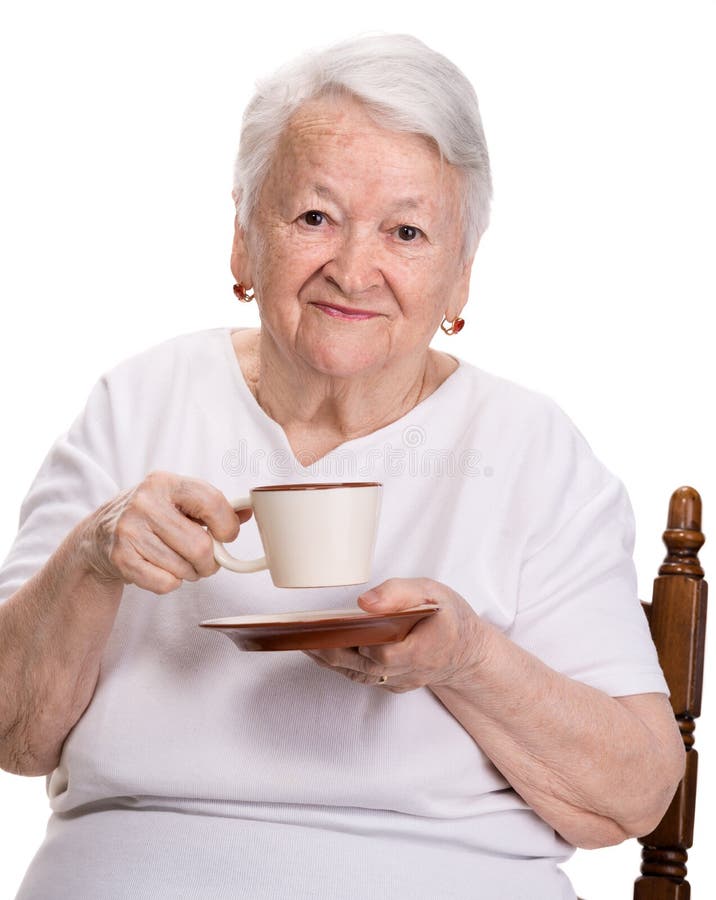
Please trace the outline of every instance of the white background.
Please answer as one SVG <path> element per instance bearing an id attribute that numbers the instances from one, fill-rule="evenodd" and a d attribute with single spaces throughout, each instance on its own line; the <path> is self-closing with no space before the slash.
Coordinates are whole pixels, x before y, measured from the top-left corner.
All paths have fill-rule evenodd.
<path id="1" fill-rule="evenodd" d="M 714 262 L 716 196 L 714 118 L 716 10 L 713 2 L 555 2 L 472 2 L 469 20 L 457 2 L 261 3 L 25 2 L 7 10 L 0 25 L 2 101 L 0 382 L 2 403 L 0 559 L 14 538 L 20 504 L 49 446 L 75 416 L 99 373 L 131 354 L 177 333 L 228 324 L 257 324 L 255 309 L 234 302 L 228 265 L 232 222 L 230 180 L 241 115 L 256 76 L 302 50 L 369 30 L 410 31 L 460 64 L 477 88 L 493 165 L 495 188 L 493 221 L 478 253 L 465 330 L 457 337 L 438 336 L 433 345 L 553 396 L 583 431 L 596 453 L 628 485 L 637 520 L 636 560 L 644 598 L 664 552 L 660 539 L 670 492 L 682 483 L 696 486 L 705 501 L 707 535 L 716 509 L 712 418 Z M 0 898 L 11 900 L 42 837 L 48 813 L 44 778 L 27 779 L 0 773 Z M 703 714 L 695 736 L 702 758 L 696 840 L 689 865 L 696 900 L 710 895 L 707 831 L 716 821 L 705 799 L 716 794 L 716 665 L 709 647 Z M 640 850 L 633 840 L 615 849 L 578 852 L 566 867 L 579 894 L 592 900 L 630 898 Z M 708 572 L 715 557 L 708 542 L 701 555 Z"/>

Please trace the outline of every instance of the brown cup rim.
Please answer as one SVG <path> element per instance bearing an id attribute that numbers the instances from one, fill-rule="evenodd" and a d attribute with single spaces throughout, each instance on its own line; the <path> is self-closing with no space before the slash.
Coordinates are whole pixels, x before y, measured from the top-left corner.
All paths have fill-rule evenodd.
<path id="1" fill-rule="evenodd" d="M 368 487 L 383 487 L 382 483 L 374 482 L 345 482 L 341 483 L 316 483 L 294 484 L 288 484 L 260 486 L 249 489 L 251 493 L 257 492 L 274 491 L 311 490 L 317 490 L 339 488 Z"/>

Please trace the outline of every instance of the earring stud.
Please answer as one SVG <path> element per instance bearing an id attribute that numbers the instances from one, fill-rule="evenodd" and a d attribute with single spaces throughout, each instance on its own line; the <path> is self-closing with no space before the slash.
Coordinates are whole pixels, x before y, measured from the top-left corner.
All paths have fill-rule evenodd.
<path id="1" fill-rule="evenodd" d="M 247 303 L 253 301 L 255 294 L 253 288 L 246 289 L 242 282 L 233 285 L 233 291 L 236 297 L 239 301 Z"/>
<path id="2" fill-rule="evenodd" d="M 456 317 L 453 321 L 449 321 L 445 316 L 440 326 L 444 333 L 451 335 L 456 334 L 464 328 L 465 323 L 464 319 L 460 317 Z M 449 327 L 445 327 L 447 323 Z"/>

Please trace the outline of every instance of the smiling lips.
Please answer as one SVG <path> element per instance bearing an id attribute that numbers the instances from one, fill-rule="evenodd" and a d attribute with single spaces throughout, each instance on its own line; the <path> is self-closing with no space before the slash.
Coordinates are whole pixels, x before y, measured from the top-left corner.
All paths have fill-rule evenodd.
<path id="1" fill-rule="evenodd" d="M 375 317 L 380 314 L 374 312 L 365 310 L 357 311 L 353 311 L 347 308 L 319 303 L 311 303 L 329 316 L 349 320 L 361 320 Z"/>

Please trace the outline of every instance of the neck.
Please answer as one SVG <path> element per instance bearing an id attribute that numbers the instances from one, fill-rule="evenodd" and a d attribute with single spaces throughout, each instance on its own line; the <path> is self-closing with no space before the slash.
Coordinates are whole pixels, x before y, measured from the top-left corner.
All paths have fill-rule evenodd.
<path id="1" fill-rule="evenodd" d="M 384 427 L 404 415 L 434 391 L 456 368 L 455 360 L 428 348 L 421 356 L 397 359 L 381 369 L 349 377 L 338 377 L 316 371 L 301 359 L 281 351 L 266 330 L 251 333 L 250 365 L 242 366 L 248 384 L 263 410 L 288 433 L 300 434 L 304 432 L 329 444 L 354 439 Z"/>

